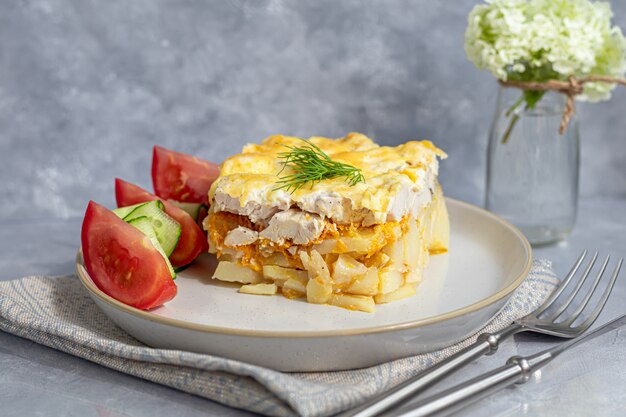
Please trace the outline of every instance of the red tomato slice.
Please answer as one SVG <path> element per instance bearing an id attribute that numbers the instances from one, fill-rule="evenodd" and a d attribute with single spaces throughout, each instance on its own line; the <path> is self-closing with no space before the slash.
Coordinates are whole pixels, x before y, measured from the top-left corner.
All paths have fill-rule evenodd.
<path id="1" fill-rule="evenodd" d="M 171 199 L 182 202 L 199 203 L 207 203 L 209 188 L 219 174 L 219 169 L 218 165 L 192 156 L 155 146 L 153 150 L 152 171 L 152 178 L 155 194 L 163 199 Z"/>
<path id="2" fill-rule="evenodd" d="M 92 200 L 88 205 L 82 226 L 81 238 L 83 253 L 86 269 L 96 286 L 110 296 L 128 305 L 141 309 L 148 309 L 156 307 L 172 299 L 177 294 L 177 288 L 163 257 L 144 234 L 122 220 L 112 212 Z"/>
<path id="3" fill-rule="evenodd" d="M 207 239 L 199 226 L 189 214 L 163 199 L 158 197 L 135 185 L 117 178 L 115 179 L 115 187 L 116 199 L 118 207 L 122 207 L 149 201 L 161 200 L 165 206 L 165 210 L 168 215 L 181 224 L 181 235 L 178 244 L 169 258 L 173 266 L 179 267 L 187 264 L 191 262 L 202 252 L 207 251 Z"/>

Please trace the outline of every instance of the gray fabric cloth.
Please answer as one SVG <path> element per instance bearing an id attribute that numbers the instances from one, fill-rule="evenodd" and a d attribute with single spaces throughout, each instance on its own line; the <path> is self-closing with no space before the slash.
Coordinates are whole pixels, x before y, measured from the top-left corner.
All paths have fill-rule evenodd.
<path id="1" fill-rule="evenodd" d="M 75 276 L 55 277 L 34 276 L 0 283 L 0 329 L 113 369 L 207 398 L 231 406 L 271 416 L 327 416 L 357 405 L 374 395 L 388 389 L 473 342 L 479 333 L 501 329 L 517 318 L 524 316 L 543 302 L 559 283 L 548 261 L 535 261 L 530 274 L 498 315 L 475 335 L 457 344 L 435 352 L 402 359 L 368 368 L 348 371 L 313 373 L 284 373 L 218 357 L 181 351 L 150 348 L 128 335 L 111 321 L 99 310 Z"/>

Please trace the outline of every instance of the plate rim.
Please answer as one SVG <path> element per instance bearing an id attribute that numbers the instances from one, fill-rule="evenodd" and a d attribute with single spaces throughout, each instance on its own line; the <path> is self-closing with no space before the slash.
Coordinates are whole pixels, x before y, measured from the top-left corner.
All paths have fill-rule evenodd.
<path id="1" fill-rule="evenodd" d="M 164 325 L 206 333 L 236 336 L 276 338 L 312 338 L 342 336 L 350 336 L 382 333 L 419 328 L 453 319 L 480 310 L 509 296 L 519 287 L 529 273 L 533 258 L 531 245 L 521 231 L 512 224 L 499 216 L 481 207 L 453 198 L 445 197 L 446 201 L 459 205 L 467 209 L 477 211 L 508 228 L 521 241 L 526 253 L 526 262 L 521 272 L 508 286 L 489 296 L 476 302 L 449 312 L 425 318 L 405 322 L 354 329 L 310 331 L 296 331 L 248 330 L 202 324 L 161 316 L 129 306 L 111 297 L 100 290 L 92 281 L 83 264 L 82 247 L 78 251 L 76 257 L 76 272 L 83 286 L 94 296 L 115 309 L 142 319 Z"/>

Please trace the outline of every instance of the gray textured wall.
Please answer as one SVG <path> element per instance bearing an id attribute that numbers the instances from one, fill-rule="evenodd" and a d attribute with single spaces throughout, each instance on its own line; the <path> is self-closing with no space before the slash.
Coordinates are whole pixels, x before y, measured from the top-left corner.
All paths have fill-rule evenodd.
<path id="1" fill-rule="evenodd" d="M 122 0 L 32 0 L 1 2 L 0 13 L 0 217 L 81 216 L 89 198 L 112 205 L 115 175 L 148 187 L 151 145 L 159 144 L 217 161 L 239 150 L 243 144 L 275 133 L 338 136 L 350 131 L 361 131 L 388 145 L 415 138 L 430 138 L 451 154 L 441 171 L 446 194 L 481 203 L 484 177 L 484 156 L 496 85 L 490 74 L 478 72 L 464 57 L 463 36 L 467 14 L 476 0 L 301 1 L 273 0 L 188 1 Z M 581 107 L 583 145 L 582 190 L 583 196 L 626 196 L 626 87 L 611 102 Z M 613 1 L 615 22 L 626 29 L 626 1 Z"/>

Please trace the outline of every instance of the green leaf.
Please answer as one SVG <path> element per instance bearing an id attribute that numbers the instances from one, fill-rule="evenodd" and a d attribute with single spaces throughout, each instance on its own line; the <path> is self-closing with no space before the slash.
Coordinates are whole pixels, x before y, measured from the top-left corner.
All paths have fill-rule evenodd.
<path id="1" fill-rule="evenodd" d="M 546 92 L 547 91 L 535 90 L 524 90 L 523 92 L 525 103 L 526 101 L 526 109 L 534 109 L 539 100 L 543 97 Z"/>

